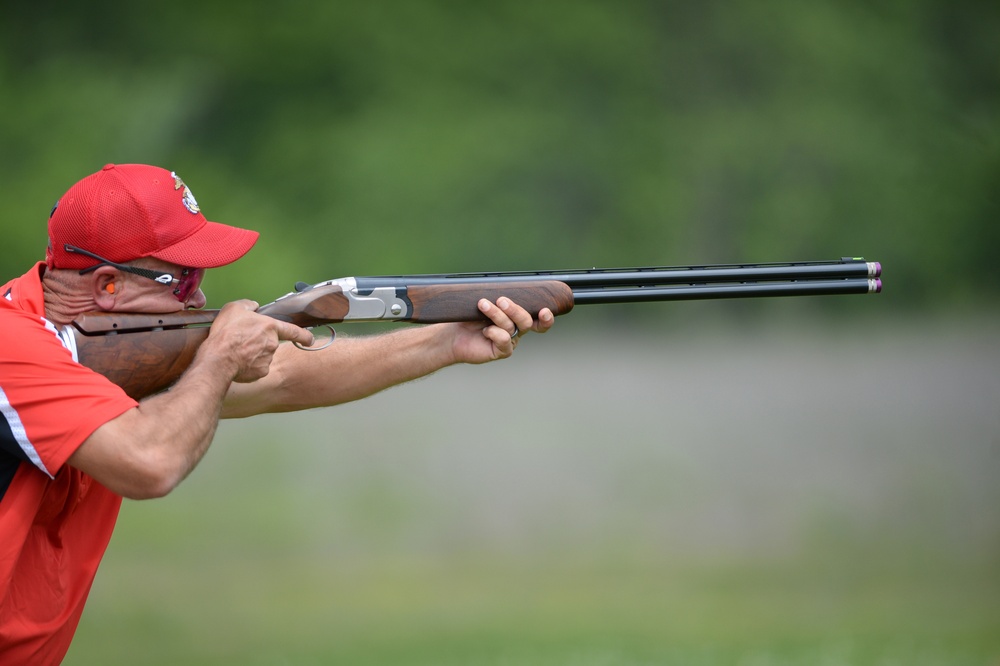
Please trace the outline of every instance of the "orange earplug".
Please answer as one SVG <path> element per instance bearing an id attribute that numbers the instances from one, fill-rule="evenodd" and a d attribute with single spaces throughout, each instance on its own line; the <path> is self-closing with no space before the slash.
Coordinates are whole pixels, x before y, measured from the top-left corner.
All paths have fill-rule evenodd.
<path id="1" fill-rule="evenodd" d="M 110 294 L 114 294 L 115 292 L 115 285 L 114 283 L 110 283 L 105 287 L 106 291 Z"/>

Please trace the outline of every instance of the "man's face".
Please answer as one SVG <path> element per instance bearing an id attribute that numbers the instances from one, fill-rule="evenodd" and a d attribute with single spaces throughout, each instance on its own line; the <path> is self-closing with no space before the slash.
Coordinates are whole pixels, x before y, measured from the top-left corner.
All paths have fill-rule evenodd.
<path id="1" fill-rule="evenodd" d="M 126 282 L 125 289 L 116 309 L 122 311 L 145 312 L 174 312 L 189 308 L 203 308 L 207 301 L 204 293 L 198 285 L 200 281 L 200 275 L 191 275 L 191 269 L 150 257 L 133 262 L 132 265 L 170 274 L 175 278 L 181 280 L 181 283 L 161 284 L 153 280 L 140 276 L 123 272 L 119 273 Z M 184 301 L 179 300 L 179 296 L 174 293 L 178 288 L 182 289 L 180 296 L 186 296 Z M 193 278 L 193 282 L 185 282 Z"/>

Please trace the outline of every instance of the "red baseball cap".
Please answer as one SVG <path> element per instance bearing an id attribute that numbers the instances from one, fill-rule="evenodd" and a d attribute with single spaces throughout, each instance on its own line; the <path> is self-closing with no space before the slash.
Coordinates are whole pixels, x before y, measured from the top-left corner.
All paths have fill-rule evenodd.
<path id="1" fill-rule="evenodd" d="M 119 263 L 146 257 L 153 257 L 189 268 L 210 268 L 225 265 L 237 260 L 250 250 L 259 236 L 258 232 L 207 221 L 191 191 L 175 173 L 155 166 L 132 164 L 108 164 L 101 170 L 75 183 L 56 204 L 49 216 L 46 261 L 49 268 L 83 269 L 93 264 L 94 260 L 83 255 L 65 252 L 64 245 L 69 244 Z"/>

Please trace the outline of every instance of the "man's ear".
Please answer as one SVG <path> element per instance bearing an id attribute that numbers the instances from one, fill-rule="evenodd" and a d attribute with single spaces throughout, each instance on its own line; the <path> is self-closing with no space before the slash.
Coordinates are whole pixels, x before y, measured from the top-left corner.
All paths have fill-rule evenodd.
<path id="1" fill-rule="evenodd" d="M 91 282 L 92 297 L 99 310 L 112 310 L 117 301 L 119 293 L 124 283 L 118 270 L 109 266 L 102 266 L 94 271 Z"/>

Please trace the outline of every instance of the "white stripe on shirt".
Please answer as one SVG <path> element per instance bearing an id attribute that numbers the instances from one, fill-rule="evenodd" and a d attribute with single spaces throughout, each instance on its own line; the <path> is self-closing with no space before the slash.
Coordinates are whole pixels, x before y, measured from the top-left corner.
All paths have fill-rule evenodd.
<path id="1" fill-rule="evenodd" d="M 13 435 L 20 448 L 32 463 L 51 478 L 55 477 L 48 471 L 44 463 L 28 438 L 18 413 L 10 403 L 1 386 L 0 389 L 0 412 L 4 416 Z"/>

